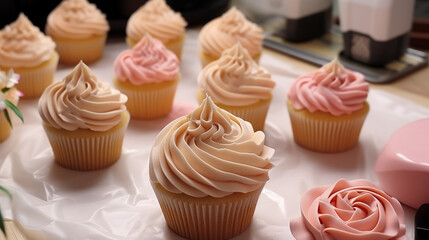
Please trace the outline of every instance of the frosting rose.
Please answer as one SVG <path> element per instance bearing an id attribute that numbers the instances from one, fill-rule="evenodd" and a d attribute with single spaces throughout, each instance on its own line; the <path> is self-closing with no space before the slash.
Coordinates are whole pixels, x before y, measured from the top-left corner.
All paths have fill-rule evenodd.
<path id="1" fill-rule="evenodd" d="M 129 81 L 135 85 L 140 85 L 146 83 L 158 83 L 175 79 L 179 73 L 179 61 L 176 55 L 165 47 L 162 42 L 152 37 L 147 33 L 133 48 L 122 52 L 116 59 L 114 63 L 114 70 L 118 78 L 123 81 Z"/>
<path id="2" fill-rule="evenodd" d="M 50 37 L 46 36 L 35 26 L 31 22 L 22 12 L 20 14 L 17 20 L 9 25 L 5 26 L 0 32 L 0 65 L 3 67 L 17 68 L 22 67 L 34 67 L 50 59 L 55 51 L 55 44 Z"/>
<path id="3" fill-rule="evenodd" d="M 160 40 L 165 44 L 172 40 L 176 39 L 184 34 L 187 23 L 180 14 L 175 12 L 166 4 L 165 0 L 150 0 L 142 6 L 135 12 L 131 15 L 127 23 L 126 30 L 127 36 L 136 41 L 142 38 L 147 33 Z"/>
<path id="4" fill-rule="evenodd" d="M 202 29 L 199 35 L 199 42 L 201 50 L 215 58 L 219 58 L 224 50 L 233 47 L 238 42 L 240 42 L 244 48 L 248 50 L 251 56 L 255 56 L 261 53 L 262 49 L 263 32 L 261 28 L 255 24 L 247 20 L 243 14 L 233 6 L 232 8 L 225 13 L 220 17 L 213 20 L 206 24 Z"/>
<path id="5" fill-rule="evenodd" d="M 362 74 L 346 69 L 335 58 L 333 61 L 325 65 L 320 69 L 309 74 L 300 77 L 294 81 L 288 91 L 288 97 L 291 101 L 294 108 L 298 110 L 305 109 L 311 112 L 319 111 L 328 112 L 336 116 L 344 114 L 349 114 L 362 108 L 365 101 L 366 101 L 369 89 L 369 85 Z"/>
<path id="6" fill-rule="evenodd" d="M 117 90 L 110 88 L 109 84 L 100 81 L 84 63 L 80 61 L 70 74 L 66 76 L 63 80 L 52 84 L 46 88 L 39 101 L 39 112 L 44 122 L 45 122 L 56 128 L 72 131 L 78 129 L 89 129 L 95 131 L 106 131 L 118 124 L 121 119 L 121 113 L 126 111 L 125 103 L 128 98 Z"/>
<path id="7" fill-rule="evenodd" d="M 160 132 L 153 146 L 150 157 L 150 180 L 160 184 L 167 190 L 174 193 L 183 193 L 195 197 L 202 197 L 206 196 L 221 197 L 229 195 L 235 192 L 250 192 L 256 190 L 265 184 L 268 179 L 268 171 L 272 167 L 270 160 L 274 154 L 274 150 L 264 145 L 265 137 L 262 131 L 254 132 L 251 124 L 239 118 L 216 106 L 208 96 L 200 106 L 187 116 L 180 117 L 169 124 Z"/>
<path id="8" fill-rule="evenodd" d="M 246 49 L 242 47 L 240 43 L 236 43 L 232 48 L 225 50 L 220 58 L 204 67 L 198 77 L 199 90 L 209 95 L 217 103 L 236 106 L 243 106 L 252 104 L 271 97 L 271 93 L 276 83 L 271 78 L 270 73 L 266 70 L 258 65 L 251 57 Z"/>
<path id="9" fill-rule="evenodd" d="M 59 38 L 74 39 L 81 39 L 103 35 L 109 30 L 109 26 L 105 16 L 95 5 L 90 3 L 86 0 L 64 0 L 48 15 L 47 22 L 46 31 L 48 35 Z"/>
<path id="10" fill-rule="evenodd" d="M 314 188 L 306 192 L 301 199 L 301 210 L 302 216 L 291 221 L 290 225 L 292 233 L 297 240 L 390 240 L 405 240 L 404 212 L 399 202 L 382 191 L 369 181 L 361 179 L 350 181 L 342 180 L 337 181 L 333 186 L 323 186 Z"/>

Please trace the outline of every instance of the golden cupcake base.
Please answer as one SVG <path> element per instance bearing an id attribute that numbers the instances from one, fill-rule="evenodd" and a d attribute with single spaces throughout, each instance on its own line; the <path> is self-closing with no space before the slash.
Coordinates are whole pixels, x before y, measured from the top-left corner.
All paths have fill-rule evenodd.
<path id="1" fill-rule="evenodd" d="M 0 142 L 2 142 L 4 141 L 10 136 L 11 132 L 11 127 L 8 122 L 5 116 L 3 111 L 7 111 L 6 109 L 2 111 L 0 111 Z"/>
<path id="2" fill-rule="evenodd" d="M 186 38 L 186 34 L 183 34 L 183 35 L 177 38 L 166 43 L 164 43 L 165 47 L 174 53 L 178 57 L 179 61 L 181 58 L 184 42 Z M 126 37 L 126 42 L 130 48 L 136 45 L 139 40 L 136 41 L 136 40 L 129 38 L 131 37 Z"/>
<path id="3" fill-rule="evenodd" d="M 128 100 L 126 104 L 127 108 L 131 115 L 131 118 L 136 119 L 153 119 L 162 117 L 167 115 L 171 112 L 178 83 L 179 83 L 180 75 L 178 75 L 175 80 L 158 83 L 152 83 L 139 85 L 135 85 L 127 81 L 122 81 L 115 77 L 113 80 L 114 85 L 119 91 L 127 96 Z"/>
<path id="4" fill-rule="evenodd" d="M 64 168 L 81 171 L 90 171 L 105 168 L 115 163 L 119 158 L 122 152 L 122 145 L 123 141 L 130 117 L 129 112 L 123 112 L 121 121 L 116 126 L 106 131 L 100 132 L 87 129 L 78 129 L 74 131 L 70 131 L 62 129 L 57 129 L 44 122 L 43 126 L 50 142 L 55 158 L 55 162 Z"/>
<path id="5" fill-rule="evenodd" d="M 191 240 L 204 239 L 212 239 L 221 240 L 233 238 L 247 229 L 251 223 L 258 200 L 263 187 L 252 192 L 246 193 L 236 193 L 220 198 L 216 198 L 208 196 L 201 198 L 192 197 L 185 194 L 180 194 L 172 193 L 163 188 L 159 183 L 152 183 L 152 186 L 158 200 L 166 222 L 169 228 L 181 236 Z"/>
<path id="6" fill-rule="evenodd" d="M 106 39 L 106 35 L 102 35 L 98 36 L 94 36 L 84 39 L 68 39 L 58 38 L 51 36 L 56 44 L 56 50 L 60 56 L 60 63 L 71 65 L 75 65 L 82 60 L 85 64 L 89 64 L 98 61 L 102 57 L 105 45 Z"/>
<path id="7" fill-rule="evenodd" d="M 202 68 L 203 68 L 210 63 L 218 59 L 217 57 L 214 57 L 208 54 L 203 52 L 204 51 L 199 51 L 198 53 L 200 61 Z M 258 54 L 252 57 L 252 59 L 258 63 L 260 59 L 261 53 Z"/>
<path id="8" fill-rule="evenodd" d="M 217 106 L 231 113 L 236 116 L 241 118 L 251 123 L 255 131 L 261 131 L 264 129 L 266 117 L 267 115 L 272 98 L 272 94 L 268 99 L 262 100 L 254 104 L 249 105 L 245 106 L 232 106 L 226 105 L 216 102 L 215 103 Z M 206 96 L 200 91 L 197 92 L 197 98 L 200 105 Z"/>
<path id="9" fill-rule="evenodd" d="M 37 66 L 33 67 L 21 67 L 13 68 L 14 72 L 20 75 L 20 81 L 16 86 L 23 94 L 22 98 L 33 98 L 40 97 L 47 86 L 49 86 L 54 80 L 55 73 L 57 68 L 59 57 L 58 53 L 54 52 L 50 59 L 44 62 Z M 2 71 L 3 70 L 7 72 L 12 67 L 2 67 Z"/>
<path id="10" fill-rule="evenodd" d="M 293 135 L 295 142 L 301 146 L 310 150 L 327 153 L 334 153 L 348 150 L 355 146 L 358 142 L 362 126 L 369 111 L 369 106 L 367 102 L 365 102 L 363 108 L 350 114 L 336 116 L 323 112 L 319 112 L 312 113 L 305 109 L 301 110 L 294 109 L 290 100 L 288 100 L 287 105 L 292 127 Z"/>

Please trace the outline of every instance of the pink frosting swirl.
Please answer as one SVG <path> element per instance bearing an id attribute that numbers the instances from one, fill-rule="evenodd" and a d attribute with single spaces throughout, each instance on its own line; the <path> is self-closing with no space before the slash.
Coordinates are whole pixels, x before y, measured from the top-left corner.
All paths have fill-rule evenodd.
<path id="1" fill-rule="evenodd" d="M 262 49 L 262 39 L 263 41 L 262 29 L 257 25 L 247 20 L 243 14 L 233 6 L 232 8 L 225 13 L 220 17 L 213 20 L 206 24 L 202 29 L 199 35 L 199 42 L 201 50 L 215 58 L 219 58 L 224 50 L 232 47 L 239 41 L 243 47 L 247 49 L 252 57 L 253 57 L 261 53 Z"/>
<path id="2" fill-rule="evenodd" d="M 369 85 L 362 74 L 348 70 L 335 59 L 333 61 L 325 65 L 320 69 L 307 75 L 302 76 L 295 80 L 288 91 L 288 97 L 291 102 L 296 110 L 306 109 L 312 113 L 317 111 L 328 112 L 336 116 L 344 114 L 349 114 L 362 108 L 365 101 L 366 101 L 369 89 Z"/>
<path id="3" fill-rule="evenodd" d="M 301 210 L 302 216 L 291 221 L 290 225 L 292 233 L 297 240 L 363 240 L 406 240 L 405 234 L 404 213 L 400 203 L 396 200 L 377 188 L 373 183 L 363 179 L 348 181 L 341 179 L 331 186 L 322 186 L 311 189 L 304 194 L 301 200 Z"/>
<path id="4" fill-rule="evenodd" d="M 151 37 L 149 34 L 146 34 L 133 48 L 122 52 L 116 59 L 114 63 L 114 70 L 118 78 L 122 81 L 129 81 L 135 85 L 139 85 L 147 83 L 158 83 L 175 79 L 179 72 L 179 61 L 176 55 L 165 47 L 161 41 Z"/>

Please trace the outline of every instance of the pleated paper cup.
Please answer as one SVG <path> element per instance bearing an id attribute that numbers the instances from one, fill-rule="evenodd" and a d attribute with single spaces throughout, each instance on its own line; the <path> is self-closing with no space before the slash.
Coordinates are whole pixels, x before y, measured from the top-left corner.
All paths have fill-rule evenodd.
<path id="1" fill-rule="evenodd" d="M 65 168 L 80 171 L 90 171 L 105 168 L 115 163 L 119 158 L 122 152 L 122 147 L 123 141 L 130 117 L 128 112 L 123 112 L 121 121 L 114 127 L 106 131 L 101 132 L 84 129 L 78 129 L 74 131 L 70 131 L 62 129 L 57 129 L 44 122 L 43 126 L 47 135 L 53 151 L 56 163 Z"/>
<path id="2" fill-rule="evenodd" d="M 159 183 L 151 183 L 156 195 L 168 227 L 179 235 L 188 239 L 195 240 L 211 239 L 218 240 L 229 239 L 240 234 L 248 228 L 252 220 L 259 196 L 262 190 L 263 186 L 259 189 L 248 193 L 234 193 L 228 196 L 220 198 L 216 198 L 208 196 L 201 198 L 192 197 L 185 194 L 180 194 L 172 193 L 163 188 Z"/>
<path id="3" fill-rule="evenodd" d="M 352 113 L 336 116 L 323 112 L 318 112 L 312 113 L 305 109 L 299 110 L 294 109 L 290 100 L 289 99 L 287 105 L 292 127 L 293 135 L 295 142 L 301 146 L 310 150 L 319 152 L 332 153 L 340 152 L 348 150 L 355 146 L 358 142 L 361 130 L 369 110 L 369 106 L 367 102 L 365 102 L 363 108 Z"/>
<path id="4" fill-rule="evenodd" d="M 178 75 L 174 80 L 161 83 L 152 83 L 139 85 L 135 85 L 127 81 L 122 81 L 117 78 L 113 80 L 114 85 L 119 91 L 127 96 L 128 100 L 126 104 L 127 108 L 131 115 L 131 118 L 136 119 L 153 119 L 162 117 L 167 115 L 171 112 L 178 83 L 179 83 L 180 75 Z"/>
<path id="5" fill-rule="evenodd" d="M 40 97 L 47 86 L 49 86 L 54 80 L 54 76 L 57 69 L 58 62 L 59 58 L 58 53 L 54 52 L 50 59 L 34 67 L 21 67 L 13 68 L 14 72 L 20 75 L 20 81 L 16 86 L 23 94 L 22 98 L 31 98 Z M 10 67 L 4 67 L 3 65 L 2 70 L 9 71 Z"/>
<path id="6" fill-rule="evenodd" d="M 166 43 L 163 42 L 166 48 L 173 52 L 177 56 L 179 60 L 181 59 L 182 51 L 184 42 L 186 38 L 186 34 L 183 34 L 183 35 Z M 131 47 L 135 46 L 138 42 L 140 40 L 135 40 L 129 37 L 126 37 L 126 41 L 128 46 Z"/>
<path id="7" fill-rule="evenodd" d="M 262 100 L 254 104 L 249 105 L 245 106 L 236 106 L 226 105 L 216 102 L 215 103 L 217 106 L 231 113 L 236 116 L 241 118 L 251 123 L 255 131 L 263 130 L 264 129 L 266 117 L 268 112 L 272 97 L 271 94 L 268 99 Z M 201 104 L 205 97 L 205 96 L 201 91 L 197 91 L 197 97 L 200 104 Z"/>
<path id="8" fill-rule="evenodd" d="M 56 51 L 60 54 L 60 63 L 71 65 L 75 65 L 82 60 L 85 64 L 89 64 L 98 61 L 102 57 L 105 45 L 106 39 L 107 34 L 103 34 L 105 35 L 94 36 L 84 39 L 67 39 L 59 38 L 51 36 L 56 44 Z"/>

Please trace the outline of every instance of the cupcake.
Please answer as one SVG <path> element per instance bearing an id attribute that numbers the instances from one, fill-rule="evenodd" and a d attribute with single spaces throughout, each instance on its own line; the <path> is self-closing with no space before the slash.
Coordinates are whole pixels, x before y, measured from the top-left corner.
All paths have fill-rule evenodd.
<path id="1" fill-rule="evenodd" d="M 245 49 L 246 48 L 253 59 L 258 62 L 262 51 L 263 30 L 259 26 L 247 20 L 243 14 L 243 13 L 234 7 L 233 7 L 222 15 L 206 24 L 202 29 L 199 35 L 199 57 L 203 67 L 209 63 L 219 58 L 224 50 L 232 47 L 239 41 Z"/>
<path id="2" fill-rule="evenodd" d="M 137 44 L 141 38 L 142 38 L 148 33 L 153 37 L 160 40 L 170 50 L 175 53 L 178 58 L 180 59 L 184 41 L 185 39 L 185 28 L 187 24 L 180 13 L 175 12 L 166 4 L 165 0 L 149 0 L 132 14 L 129 19 L 126 26 L 126 42 L 131 47 Z"/>
<path id="3" fill-rule="evenodd" d="M 55 44 L 50 37 L 46 36 L 35 26 L 31 22 L 22 12 L 16 21 L 4 27 L 0 32 L 0 69 L 7 72 L 12 69 L 22 77 L 17 87 L 23 94 L 25 98 L 39 97 L 43 92 L 45 88 L 53 82 L 54 76 L 57 68 L 58 60 L 58 55 L 55 51 Z"/>
<path id="4" fill-rule="evenodd" d="M 199 87 L 197 95 L 199 102 L 202 102 L 206 94 L 212 98 L 216 105 L 245 120 L 250 122 L 255 130 L 263 130 L 266 117 L 272 97 L 272 93 L 275 83 L 271 78 L 270 73 L 255 62 L 243 46 L 239 42 L 229 49 L 225 50 L 220 58 L 204 67 L 198 77 L 198 83 Z"/>
<path id="5" fill-rule="evenodd" d="M 84 171 L 105 168 L 116 162 L 121 155 L 123 139 L 129 120 L 129 116 L 125 104 L 128 98 L 117 90 L 113 89 L 106 83 L 99 80 L 84 63 L 80 62 L 63 80 L 51 84 L 44 92 L 39 101 L 38 109 L 43 122 L 43 126 L 50 142 L 56 162 L 65 168 Z"/>
<path id="6" fill-rule="evenodd" d="M 14 73 L 12 69 L 7 73 L 0 71 L 0 143 L 7 139 L 11 133 L 12 125 L 11 114 L 13 113 L 19 117 L 23 122 L 23 118 L 21 113 L 17 106 L 19 99 L 23 94 L 14 86 L 19 82 L 20 75 Z"/>
<path id="7" fill-rule="evenodd" d="M 51 36 L 56 43 L 56 49 L 60 56 L 60 62 L 66 64 L 75 65 L 82 60 L 87 64 L 95 62 L 101 58 L 102 56 L 109 27 L 106 17 L 94 4 L 90 4 L 87 0 L 64 0 L 48 15 L 46 27 L 46 33 Z"/>
<path id="8" fill-rule="evenodd" d="M 304 194 L 301 199 L 301 218 L 291 220 L 290 225 L 291 231 L 296 240 L 319 240 L 324 239 L 347 240 L 373 239 L 406 240 L 406 227 L 404 223 L 404 212 L 399 202 L 378 188 L 372 183 L 363 179 L 349 181 L 341 179 L 331 186 L 322 186 L 311 189 Z"/>
<path id="9" fill-rule="evenodd" d="M 179 69 L 179 61 L 175 54 L 166 48 L 162 42 L 146 34 L 132 49 L 123 51 L 116 59 L 114 63 L 114 71 L 116 76 L 113 81 L 115 87 L 128 96 L 127 108 L 130 113 L 132 118 L 139 119 L 151 119 L 164 116 L 171 112 L 176 89 L 180 78 Z"/>
<path id="10" fill-rule="evenodd" d="M 200 106 L 188 115 L 178 118 L 170 123 L 161 131 L 156 139 L 150 155 L 149 170 L 151 184 L 155 193 L 168 226 L 180 236 L 190 239 L 229 239 L 243 232 L 251 223 L 257 202 L 262 189 L 269 178 L 268 171 L 272 167 L 270 160 L 274 154 L 274 150 L 264 145 L 265 137 L 262 131 L 254 132 L 249 123 L 217 107 L 208 96 Z"/>
<path id="11" fill-rule="evenodd" d="M 294 81 L 288 91 L 288 99 L 287 104 L 295 142 L 303 147 L 314 151 L 332 153 L 344 151 L 354 147 L 358 141 L 362 126 L 369 110 L 369 106 L 366 100 L 369 89 L 369 85 L 365 80 L 362 74 L 348 70 L 335 59 L 318 70 L 298 78 Z"/>

